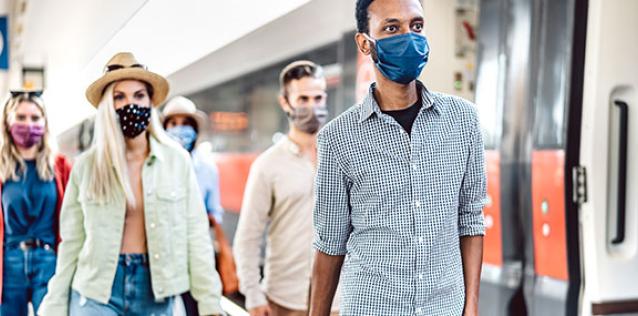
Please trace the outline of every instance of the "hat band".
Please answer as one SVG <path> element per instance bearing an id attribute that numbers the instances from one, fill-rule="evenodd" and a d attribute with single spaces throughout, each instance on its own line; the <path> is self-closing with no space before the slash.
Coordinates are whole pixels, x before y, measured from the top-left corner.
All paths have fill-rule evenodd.
<path id="1" fill-rule="evenodd" d="M 104 73 L 106 73 L 117 70 L 127 68 L 140 68 L 144 70 L 147 70 L 147 67 L 145 65 L 139 64 L 134 64 L 129 66 L 125 66 L 120 64 L 110 64 L 112 65 L 107 65 L 104 70 Z"/>

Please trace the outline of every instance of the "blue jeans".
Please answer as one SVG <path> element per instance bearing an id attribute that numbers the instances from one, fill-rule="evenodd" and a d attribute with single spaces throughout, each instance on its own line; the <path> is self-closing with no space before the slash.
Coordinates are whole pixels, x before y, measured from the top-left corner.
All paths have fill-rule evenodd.
<path id="1" fill-rule="evenodd" d="M 168 298 L 156 301 L 152 291 L 150 270 L 147 256 L 140 254 L 126 254 L 120 256 L 112 288 L 111 297 L 107 304 L 103 304 L 82 295 L 73 289 L 70 302 L 70 316 L 134 316 L 138 315 L 142 316 L 171 316 L 173 309 L 173 298 Z"/>
<path id="2" fill-rule="evenodd" d="M 56 255 L 53 249 L 49 248 L 32 248 L 27 250 L 23 250 L 18 247 L 5 247 L 3 261 L 3 284 L 2 303 L 0 306 L 0 315 L 7 316 L 28 316 L 28 303 L 31 302 L 36 311 L 47 291 L 47 285 L 50 278 L 54 275 L 56 263 Z"/>

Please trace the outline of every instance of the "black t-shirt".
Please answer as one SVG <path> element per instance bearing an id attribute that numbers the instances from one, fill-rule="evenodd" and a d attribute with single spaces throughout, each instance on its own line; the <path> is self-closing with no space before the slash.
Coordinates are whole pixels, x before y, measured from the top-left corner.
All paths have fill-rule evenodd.
<path id="1" fill-rule="evenodd" d="M 416 103 L 409 107 L 401 110 L 385 111 L 381 111 L 384 113 L 389 115 L 395 119 L 403 128 L 410 136 L 413 124 L 417 117 L 419 113 L 422 106 L 420 98 Z"/>

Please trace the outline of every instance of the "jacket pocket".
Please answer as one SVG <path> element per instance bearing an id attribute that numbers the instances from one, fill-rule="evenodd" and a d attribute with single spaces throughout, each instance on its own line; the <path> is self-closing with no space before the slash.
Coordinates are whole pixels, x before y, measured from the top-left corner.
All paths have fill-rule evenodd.
<path id="1" fill-rule="evenodd" d="M 174 221 L 180 217 L 184 217 L 187 213 L 186 192 L 185 188 L 176 186 L 158 187 L 156 198 L 159 214 L 164 220 L 169 219 L 173 225 Z"/>

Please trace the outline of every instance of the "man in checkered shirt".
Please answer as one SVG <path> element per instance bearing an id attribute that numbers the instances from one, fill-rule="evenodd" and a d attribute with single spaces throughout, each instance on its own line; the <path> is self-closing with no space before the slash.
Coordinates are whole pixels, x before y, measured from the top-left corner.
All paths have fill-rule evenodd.
<path id="1" fill-rule="evenodd" d="M 327 125 L 318 135 L 319 162 L 316 183 L 316 202 L 314 211 L 315 247 L 317 251 L 313 273 L 310 316 L 329 315 L 331 302 L 340 277 L 342 282 L 341 315 L 478 315 L 478 301 L 484 229 L 482 211 L 486 194 L 486 180 L 483 143 L 475 107 L 464 99 L 428 91 L 417 79 L 429 56 L 429 46 L 424 34 L 422 8 L 420 0 L 357 0 L 358 33 L 355 38 L 360 52 L 371 57 L 375 64 L 376 83 L 371 86 L 369 94 L 362 103 L 351 108 Z"/>

